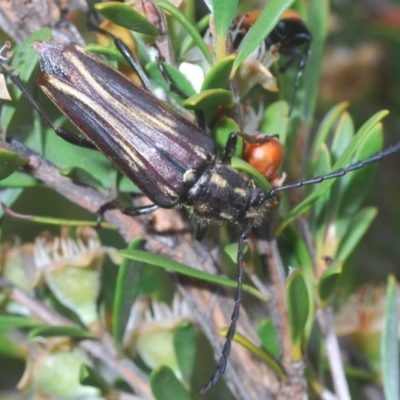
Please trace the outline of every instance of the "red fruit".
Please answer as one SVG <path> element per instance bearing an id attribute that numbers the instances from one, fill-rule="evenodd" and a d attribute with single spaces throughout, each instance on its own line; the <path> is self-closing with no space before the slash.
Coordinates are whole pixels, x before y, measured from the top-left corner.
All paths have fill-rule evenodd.
<path id="1" fill-rule="evenodd" d="M 279 167 L 282 160 L 283 154 L 282 146 L 278 140 L 274 138 L 270 138 L 269 140 L 263 143 L 245 143 L 244 155 L 244 159 L 257 170 L 268 179 L 272 179 L 276 177 L 276 173 Z"/>

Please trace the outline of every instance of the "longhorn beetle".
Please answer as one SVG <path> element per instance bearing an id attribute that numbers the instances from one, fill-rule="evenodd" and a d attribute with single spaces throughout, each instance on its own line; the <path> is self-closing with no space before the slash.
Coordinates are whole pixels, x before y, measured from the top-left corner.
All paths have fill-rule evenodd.
<path id="1" fill-rule="evenodd" d="M 366 159 L 328 174 L 274 188 L 268 191 L 258 187 L 250 177 L 232 168 L 229 164 L 235 149 L 238 132 L 230 133 L 224 152 L 219 156 L 216 144 L 205 131 L 186 119 L 150 93 L 147 80 L 143 79 L 144 89 L 104 62 L 75 44 L 55 44 L 36 42 L 33 47 L 39 52 L 41 72 L 36 81 L 44 92 L 81 132 L 85 137 L 77 137 L 62 129 L 54 126 L 45 113 L 26 90 L 18 76 L 11 75 L 1 63 L 0 68 L 20 89 L 46 122 L 58 135 L 73 143 L 100 150 L 122 172 L 142 189 L 154 204 L 145 207 L 124 209 L 125 214 L 136 215 L 151 212 L 159 207 L 170 208 L 183 206 L 191 209 L 198 222 L 197 238 L 201 240 L 208 224 L 213 222 L 236 223 L 240 225 L 240 234 L 238 240 L 238 272 L 236 301 L 226 339 L 216 371 L 210 380 L 199 392 L 204 393 L 216 384 L 225 370 L 239 316 L 244 268 L 243 263 L 243 245 L 253 227 L 260 224 L 269 208 L 276 200 L 277 194 L 281 191 L 317 183 L 327 179 L 336 178 L 395 153 L 400 150 L 400 142 Z M 127 49 L 117 40 L 116 45 L 126 53 Z"/>

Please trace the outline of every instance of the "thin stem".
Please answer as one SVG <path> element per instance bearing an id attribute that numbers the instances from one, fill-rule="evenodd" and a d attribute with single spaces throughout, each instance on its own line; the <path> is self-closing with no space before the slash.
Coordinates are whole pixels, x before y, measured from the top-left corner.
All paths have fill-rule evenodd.
<path id="1" fill-rule="evenodd" d="M 338 399 L 345 400 L 351 400 L 351 397 L 345 375 L 343 363 L 340 354 L 340 349 L 336 335 L 334 331 L 333 316 L 333 312 L 331 307 L 317 310 L 317 317 L 323 334 L 325 339 L 324 341 L 329 365 L 336 394 Z"/>

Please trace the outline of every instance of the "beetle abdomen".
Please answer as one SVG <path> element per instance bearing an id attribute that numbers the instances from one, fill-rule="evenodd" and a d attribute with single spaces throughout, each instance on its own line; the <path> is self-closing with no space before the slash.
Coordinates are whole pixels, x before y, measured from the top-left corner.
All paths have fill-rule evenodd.
<path id="1" fill-rule="evenodd" d="M 38 83 L 44 91 L 57 106 L 97 148 L 101 151 L 157 205 L 167 208 L 177 205 L 181 196 L 185 194 L 209 166 L 215 162 L 217 151 L 214 141 L 202 130 L 126 77 L 105 63 L 74 44 L 63 45 L 38 42 L 34 44 L 40 55 L 42 72 L 39 76 Z"/>

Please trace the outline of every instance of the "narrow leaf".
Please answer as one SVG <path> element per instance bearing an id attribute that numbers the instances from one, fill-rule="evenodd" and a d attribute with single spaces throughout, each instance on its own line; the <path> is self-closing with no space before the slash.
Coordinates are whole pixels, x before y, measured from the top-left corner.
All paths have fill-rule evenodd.
<path id="1" fill-rule="evenodd" d="M 350 230 L 348 228 L 346 235 L 342 240 L 336 257 L 340 260 L 346 260 L 368 230 L 378 213 L 377 207 L 368 207 L 361 210 L 355 214 L 349 223 Z"/>
<path id="2" fill-rule="evenodd" d="M 277 338 L 275 329 L 273 323 L 272 319 L 268 318 L 260 322 L 257 331 L 259 337 L 266 351 L 270 354 L 275 358 L 279 356 L 280 352 L 279 344 Z"/>
<path id="3" fill-rule="evenodd" d="M 347 166 L 351 158 L 351 157 L 360 145 L 367 134 L 373 129 L 374 129 L 377 123 L 389 113 L 385 110 L 375 114 L 362 126 L 347 149 L 336 163 L 335 163 L 331 170 L 334 171 Z M 279 229 L 280 231 L 289 223 L 308 210 L 312 203 L 317 199 L 331 187 L 337 178 L 333 178 L 325 181 L 319 184 L 318 188 L 307 197 L 291 211 L 289 215 L 282 224 Z"/>
<path id="4" fill-rule="evenodd" d="M 32 339 L 32 338 L 40 336 L 45 337 L 54 337 L 65 336 L 76 339 L 93 339 L 96 337 L 92 333 L 84 329 L 74 327 L 66 326 L 43 326 L 32 329 L 29 333 L 28 339 Z"/>
<path id="5" fill-rule="evenodd" d="M 138 293 L 140 282 L 142 268 L 142 264 L 137 262 L 132 261 L 125 257 L 119 267 L 114 299 L 112 327 L 112 331 L 115 343 L 119 346 L 121 342 L 128 319 L 130 314 L 131 308 Z M 128 249 L 134 249 L 141 245 L 143 241 L 141 237 L 135 239 L 129 244 Z"/>
<path id="6" fill-rule="evenodd" d="M 388 279 L 388 283 L 386 295 L 386 299 L 381 346 L 382 372 L 383 386 L 386 400 L 399 400 L 400 396 L 399 371 L 399 355 L 398 332 L 398 291 L 395 277 L 391 275 Z"/>
<path id="7" fill-rule="evenodd" d="M 253 167 L 249 164 L 240 158 L 234 157 L 232 157 L 231 162 L 231 166 L 236 169 L 244 171 L 249 174 L 251 178 L 255 181 L 257 185 L 263 188 L 267 191 L 272 189 L 271 185 L 264 176 Z"/>
<path id="8" fill-rule="evenodd" d="M 348 102 L 342 102 L 335 106 L 326 114 L 319 127 L 314 141 L 312 153 L 313 155 L 316 151 L 316 149 L 319 149 L 320 145 L 327 140 L 328 136 L 337 120 L 343 112 L 348 106 Z"/>
<path id="9" fill-rule="evenodd" d="M 216 32 L 217 36 L 224 37 L 222 38 L 227 38 L 227 37 L 233 17 L 234 17 L 238 1 L 239 0 L 223 0 L 225 1 L 217 0 L 212 0 L 213 8 L 213 13 Z"/>
<path id="10" fill-rule="evenodd" d="M 0 180 L 3 180 L 9 176 L 21 166 L 27 163 L 29 159 L 22 157 L 17 153 L 10 151 L 0 149 Z"/>
<path id="11" fill-rule="evenodd" d="M 196 91 L 190 81 L 175 67 L 164 62 L 164 66 L 173 84 L 187 96 L 191 96 L 196 95 Z M 149 76 L 153 79 L 172 97 L 180 104 L 183 104 L 185 100 L 182 96 L 172 91 L 169 84 L 162 75 L 157 62 L 151 62 L 146 65 L 145 69 Z"/>
<path id="12" fill-rule="evenodd" d="M 210 89 L 226 89 L 229 81 L 229 77 L 231 72 L 234 61 L 236 56 L 233 54 L 226 57 L 214 65 L 207 74 L 202 85 L 201 90 L 202 91 Z"/>
<path id="13" fill-rule="evenodd" d="M 213 15 L 216 34 L 216 47 L 217 59 L 220 60 L 226 56 L 226 44 L 229 31 L 232 20 L 234 16 L 238 0 L 212 0 Z"/>
<path id="14" fill-rule="evenodd" d="M 223 277 L 212 275 L 177 262 L 173 260 L 157 255 L 152 254 L 144 251 L 129 249 L 119 250 L 119 254 L 124 257 L 139 261 L 148 264 L 177 272 L 190 277 L 207 281 L 212 283 L 221 284 L 229 287 L 236 288 L 238 282 Z M 269 301 L 264 295 L 254 288 L 246 284 L 243 284 L 243 290 L 265 301 Z"/>
<path id="15" fill-rule="evenodd" d="M 240 344 L 248 350 L 263 362 L 271 369 L 275 372 L 278 377 L 284 382 L 287 382 L 288 380 L 287 376 L 281 364 L 275 360 L 275 358 L 258 347 L 244 336 L 237 332 L 236 332 L 233 339 L 236 342 Z M 226 336 L 228 329 L 223 327 L 220 332 L 221 336 Z"/>
<path id="16" fill-rule="evenodd" d="M 343 266 L 343 262 L 337 261 L 331 264 L 325 271 L 322 275 L 319 281 L 319 294 L 321 302 L 326 303 L 328 302 L 336 287 L 337 281 L 342 271 Z M 323 304 L 323 306 L 327 304 Z"/>
<path id="17" fill-rule="evenodd" d="M 231 91 L 222 89 L 210 89 L 197 94 L 196 94 L 185 100 L 183 104 L 185 108 L 193 110 L 206 110 L 211 108 L 215 109 L 222 105 L 229 107 L 233 104 L 233 96 Z"/>
<path id="18" fill-rule="evenodd" d="M 291 334 L 293 346 L 300 346 L 308 316 L 309 308 L 309 300 L 307 288 L 302 271 L 296 270 L 291 273 L 286 283 L 287 304 L 291 329 Z M 301 354 L 294 354 L 294 361 L 299 361 L 302 355 Z"/>
<path id="19" fill-rule="evenodd" d="M 141 14 L 128 5 L 122 3 L 111 1 L 112 2 L 99 3 L 94 6 L 97 11 L 105 18 L 118 25 L 128 29 L 134 31 L 152 36 L 160 35 L 156 27 L 152 24 Z"/>
<path id="20" fill-rule="evenodd" d="M 174 343 L 175 351 L 179 367 L 182 374 L 186 383 L 189 383 L 191 379 L 196 360 L 196 330 L 193 324 L 189 322 L 184 322 L 177 327 L 174 333 L 173 341 Z"/>
<path id="21" fill-rule="evenodd" d="M 2 333 L 12 329 L 27 328 L 35 327 L 35 326 L 39 325 L 38 322 L 29 319 L 24 317 L 11 315 L 0 315 L 0 333 Z"/>

